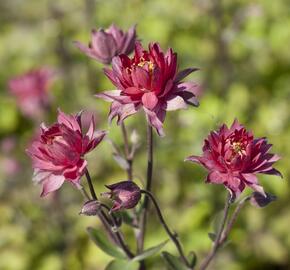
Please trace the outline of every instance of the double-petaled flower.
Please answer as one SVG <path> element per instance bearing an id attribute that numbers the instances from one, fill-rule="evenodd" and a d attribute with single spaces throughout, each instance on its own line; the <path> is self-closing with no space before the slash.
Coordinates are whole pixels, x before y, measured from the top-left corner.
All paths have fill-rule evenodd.
<path id="1" fill-rule="evenodd" d="M 131 27 L 128 32 L 124 32 L 113 24 L 106 30 L 100 29 L 97 31 L 92 29 L 92 36 L 91 41 L 88 46 L 85 45 L 77 41 L 75 44 L 78 48 L 88 56 L 96 60 L 105 64 L 110 64 L 113 57 L 122 54 L 129 54 L 133 51 L 136 38 L 136 31 L 135 26 Z"/>
<path id="2" fill-rule="evenodd" d="M 53 73 L 50 69 L 46 68 L 42 68 L 38 69 L 32 70 L 26 73 L 11 79 L 8 84 L 10 91 L 15 97 L 19 106 L 19 107 L 23 114 L 31 118 L 38 118 L 42 113 L 44 109 L 49 103 L 49 99 L 48 92 L 49 86 L 52 80 Z"/>
<path id="3" fill-rule="evenodd" d="M 188 103 L 197 107 L 196 92 L 199 86 L 195 83 L 191 82 L 181 82 L 185 77 L 198 69 L 194 68 L 190 68 L 177 72 L 177 55 L 170 47 L 165 54 L 163 53 L 158 43 L 153 43 L 149 45 L 149 51 L 144 50 L 141 44 L 136 41 L 135 48 L 135 54 L 133 58 L 129 58 L 127 55 L 123 54 L 113 58 L 112 65 L 112 70 L 108 68 L 104 69 L 106 75 L 118 89 L 116 90 L 108 91 L 95 95 L 107 101 L 112 102 L 109 117 L 110 122 L 114 117 L 118 116 L 118 123 L 122 122 L 125 118 L 135 113 L 143 108 L 146 114 L 149 124 L 155 128 L 160 136 L 163 134 L 163 123 L 165 119 L 166 111 L 186 108 Z"/>
<path id="4" fill-rule="evenodd" d="M 44 196 L 60 188 L 64 181 L 68 181 L 78 187 L 80 186 L 80 178 L 85 173 L 87 162 L 84 158 L 85 154 L 94 149 L 102 140 L 107 132 L 103 131 L 95 131 L 95 126 L 93 116 L 88 131 L 84 135 L 82 128 L 81 113 L 74 115 L 67 115 L 60 111 L 59 110 L 57 122 L 49 127 L 47 127 L 42 123 L 39 137 L 34 141 L 27 151 L 32 160 L 34 171 L 34 181 L 43 184 L 43 190 L 40 196 Z"/>
<path id="5" fill-rule="evenodd" d="M 186 159 L 187 160 L 201 164 L 209 171 L 206 181 L 209 183 L 222 184 L 232 193 L 232 199 L 235 199 L 244 189 L 247 186 L 260 193 L 266 196 L 263 188 L 258 182 L 256 174 L 260 173 L 280 176 L 282 177 L 281 173 L 272 166 L 279 159 L 279 155 L 268 153 L 268 152 L 272 145 L 267 143 L 266 138 L 254 138 L 253 134 L 245 129 L 236 119 L 229 129 L 224 123 L 218 131 L 214 131 L 209 134 L 208 138 L 204 140 L 203 152 L 203 156 L 191 156 Z"/>

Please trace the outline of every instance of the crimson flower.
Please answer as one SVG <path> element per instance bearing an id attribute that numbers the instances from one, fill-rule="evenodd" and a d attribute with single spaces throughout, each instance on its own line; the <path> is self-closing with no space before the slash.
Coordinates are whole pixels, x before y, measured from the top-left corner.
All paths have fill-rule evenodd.
<path id="1" fill-rule="evenodd" d="M 217 184 L 223 184 L 231 193 L 233 201 L 248 185 L 253 190 L 262 194 L 266 197 L 263 187 L 258 182 L 256 174 L 260 173 L 274 175 L 282 177 L 281 173 L 279 171 L 272 167 L 275 162 L 281 158 L 278 155 L 269 153 L 268 152 L 272 145 L 267 143 L 266 138 L 254 138 L 252 132 L 248 131 L 236 120 L 235 120 L 229 129 L 225 124 L 221 126 L 219 130 L 211 132 L 208 137 L 204 142 L 203 151 L 203 156 L 189 156 L 186 160 L 199 163 L 209 171 L 206 182 Z"/>
<path id="2" fill-rule="evenodd" d="M 26 73 L 11 79 L 8 84 L 10 91 L 15 97 L 22 113 L 27 116 L 31 118 L 38 118 L 42 114 L 43 110 L 49 103 L 49 98 L 47 92 L 52 79 L 53 73 L 50 69 L 46 68 L 42 68 L 38 69 L 32 70 Z"/>
<path id="3" fill-rule="evenodd" d="M 136 38 L 136 30 L 134 25 L 127 31 L 129 32 L 124 32 L 113 24 L 106 30 L 100 29 L 97 31 L 92 29 L 92 37 L 91 41 L 88 46 L 87 46 L 77 41 L 76 40 L 75 44 L 78 48 L 88 56 L 92 58 L 105 64 L 110 64 L 113 57 L 122 54 L 129 54 L 133 51 Z"/>
<path id="4" fill-rule="evenodd" d="M 44 196 L 60 188 L 65 181 L 68 181 L 79 188 L 81 176 L 85 173 L 87 162 L 84 158 L 84 155 L 94 149 L 102 140 L 107 132 L 103 131 L 95 131 L 95 126 L 93 117 L 91 118 L 91 122 L 88 130 L 85 135 L 82 131 L 81 113 L 74 115 L 69 115 L 65 114 L 59 110 L 58 115 L 57 122 L 49 127 L 46 127 L 43 123 L 41 126 L 39 139 L 38 137 L 27 150 L 28 155 L 32 158 L 32 160 L 34 171 L 34 181 L 43 184 L 43 190 L 40 196 Z"/>
<path id="5" fill-rule="evenodd" d="M 177 73 L 177 55 L 170 47 L 164 55 L 158 43 L 153 43 L 149 45 L 149 51 L 144 50 L 139 42 L 135 43 L 135 56 L 131 59 L 123 54 L 113 58 L 112 65 L 112 70 L 108 69 L 104 69 L 106 75 L 112 82 L 116 86 L 118 90 L 106 91 L 95 95 L 107 101 L 112 102 L 109 117 L 110 122 L 116 115 L 118 118 L 118 124 L 127 117 L 135 113 L 143 107 L 146 114 L 149 124 L 155 128 L 159 135 L 163 135 L 163 123 L 165 119 L 166 111 L 186 108 L 188 103 L 197 107 L 198 103 L 195 94 L 199 87 L 196 83 L 190 82 L 180 82 L 189 74 L 197 70 L 196 68 L 188 68 Z"/>

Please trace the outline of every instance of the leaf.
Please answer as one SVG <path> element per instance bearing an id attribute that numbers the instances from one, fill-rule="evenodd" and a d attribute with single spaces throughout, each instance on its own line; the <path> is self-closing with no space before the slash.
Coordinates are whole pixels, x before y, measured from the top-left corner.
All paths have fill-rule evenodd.
<path id="1" fill-rule="evenodd" d="M 104 252 L 109 255 L 113 257 L 121 259 L 125 259 L 127 257 L 126 256 L 123 251 L 116 246 L 111 243 L 107 238 L 101 231 L 91 227 L 88 227 L 87 230 L 88 233 L 93 242 Z"/>
<path id="2" fill-rule="evenodd" d="M 129 165 L 128 161 L 125 158 L 120 155 L 116 153 L 113 153 L 113 157 L 114 159 L 122 169 L 127 170 L 129 169 Z"/>
<path id="3" fill-rule="evenodd" d="M 162 252 L 162 256 L 170 270 L 188 270 L 188 269 L 180 260 L 180 259 L 173 255 L 168 252 L 164 251 L 166 252 Z"/>
<path id="4" fill-rule="evenodd" d="M 165 241 L 160 244 L 150 248 L 144 251 L 133 258 L 132 261 L 140 261 L 157 253 L 167 244 L 169 240 L 167 240 Z"/>
<path id="5" fill-rule="evenodd" d="M 194 269 L 195 264 L 196 266 L 197 261 L 197 257 L 195 252 L 191 251 L 188 256 L 188 261 L 192 269 L 193 267 Z"/>
<path id="6" fill-rule="evenodd" d="M 216 236 L 218 236 L 214 233 L 208 233 L 208 235 L 212 242 L 214 242 L 216 240 Z"/>
<path id="7" fill-rule="evenodd" d="M 220 211 L 216 214 L 215 215 L 212 221 L 213 233 L 216 234 L 217 234 L 219 230 L 223 219 L 223 215 L 224 215 L 223 211 Z"/>
<path id="8" fill-rule="evenodd" d="M 139 266 L 139 263 L 134 261 L 118 260 L 113 260 L 106 266 L 105 270 L 138 270 Z"/>

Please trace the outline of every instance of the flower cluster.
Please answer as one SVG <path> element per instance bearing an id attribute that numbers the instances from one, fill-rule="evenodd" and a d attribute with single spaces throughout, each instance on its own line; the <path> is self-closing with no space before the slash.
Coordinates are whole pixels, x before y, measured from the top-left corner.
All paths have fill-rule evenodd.
<path id="1" fill-rule="evenodd" d="M 209 171 L 206 181 L 210 183 L 221 184 L 225 185 L 232 194 L 233 200 L 242 192 L 247 185 L 254 190 L 265 195 L 266 196 L 262 186 L 258 182 L 256 174 L 261 173 L 282 176 L 280 172 L 273 167 L 273 164 L 279 159 L 279 155 L 267 153 L 272 145 L 267 143 L 266 138 L 254 138 L 253 134 L 245 129 L 236 119 L 229 129 L 225 124 L 221 126 L 219 130 L 211 132 L 206 140 L 204 141 L 203 152 L 203 156 L 189 156 L 186 160 L 199 163 Z"/>
<path id="2" fill-rule="evenodd" d="M 59 189 L 64 182 L 66 180 L 78 187 L 81 177 L 85 172 L 87 163 L 83 156 L 94 149 L 102 140 L 107 132 L 101 131 L 95 132 L 94 120 L 92 119 L 88 130 L 86 134 L 83 133 L 82 128 L 81 113 L 74 115 L 67 115 L 60 111 L 59 110 L 57 122 L 49 127 L 42 124 L 39 137 L 34 141 L 27 151 L 27 153 L 31 156 L 34 170 L 34 180 L 38 183 L 43 183 L 43 190 L 40 196 L 44 196 L 49 193 Z"/>
<path id="3" fill-rule="evenodd" d="M 114 260 L 109 264 L 121 270 L 141 259 L 140 270 L 142 267 L 143 261 L 151 251 L 160 250 L 166 243 L 150 248 L 144 252 L 144 245 L 149 199 L 155 208 L 160 223 L 175 246 L 179 254 L 178 258 L 167 252 L 163 252 L 163 258 L 171 265 L 173 261 L 177 268 L 195 269 L 195 256 L 186 256 L 177 234 L 168 226 L 152 191 L 153 167 L 153 127 L 160 136 L 164 135 L 163 126 L 167 111 L 187 108 L 189 104 L 198 107 L 197 97 L 200 93 L 200 86 L 196 83 L 182 81 L 198 68 L 189 68 L 179 71 L 177 66 L 177 54 L 170 47 L 165 53 L 158 43 L 150 43 L 148 49 L 144 49 L 139 41 L 136 41 L 136 30 L 133 26 L 126 33 L 112 24 L 107 30 L 92 30 L 92 40 L 88 47 L 79 42 L 75 43 L 78 48 L 88 56 L 104 64 L 112 64 L 112 68 L 104 67 L 104 73 L 117 89 L 100 93 L 95 96 L 111 103 L 108 119 L 110 123 L 117 116 L 117 124 L 121 124 L 124 141 L 124 152 L 110 140 L 114 150 L 113 157 L 127 174 L 127 180 L 104 186 L 110 190 L 100 194 L 112 200 L 111 208 L 96 195 L 93 182 L 88 171 L 85 155 L 96 147 L 106 135 L 106 131 L 95 131 L 95 124 L 92 115 L 89 119 L 80 113 L 73 115 L 68 115 L 59 110 L 57 122 L 49 126 L 41 125 L 40 132 L 27 151 L 32 160 L 34 171 L 34 181 L 43 185 L 41 197 L 59 189 L 66 180 L 81 191 L 86 201 L 79 214 L 90 216 L 98 216 L 111 239 L 122 250 L 112 249 L 113 245 L 104 246 L 105 238 L 99 236 L 99 232 L 89 228 L 88 233 L 95 243 L 110 255 L 123 260 Z M 247 201 L 258 207 L 264 207 L 277 198 L 266 192 L 258 181 L 257 174 L 265 174 L 282 176 L 280 172 L 273 167 L 280 157 L 269 152 L 272 145 L 267 142 L 266 138 L 257 138 L 236 120 L 230 127 L 224 124 L 216 131 L 212 131 L 204 141 L 202 156 L 191 155 L 186 160 L 200 164 L 208 170 L 206 183 L 222 184 L 228 189 L 223 218 L 217 234 L 211 234 L 214 242 L 212 250 L 201 264 L 200 269 L 205 270 L 220 247 L 224 244 L 242 206 Z M 9 81 L 11 92 L 16 96 L 23 111 L 27 114 L 33 114 L 40 106 L 47 102 L 46 92 L 50 74 L 39 70 Z M 138 143 L 138 136 L 132 132 L 130 141 L 123 120 L 141 110 L 145 113 L 148 126 L 147 150 L 148 150 L 146 189 L 141 189 L 134 181 L 133 166 L 134 156 Z M 123 221 L 135 228 L 138 254 L 134 254 L 124 240 L 121 227 Z M 252 194 L 241 199 L 230 217 L 229 207 L 247 186 L 254 190 Z M 143 194 L 144 199 L 138 210 L 120 214 L 114 212 L 135 208 L 142 199 Z M 81 182 L 81 177 L 85 174 L 90 193 Z M 128 258 L 128 262 L 124 259 L 123 252 Z M 127 56 L 134 50 L 133 57 Z"/>

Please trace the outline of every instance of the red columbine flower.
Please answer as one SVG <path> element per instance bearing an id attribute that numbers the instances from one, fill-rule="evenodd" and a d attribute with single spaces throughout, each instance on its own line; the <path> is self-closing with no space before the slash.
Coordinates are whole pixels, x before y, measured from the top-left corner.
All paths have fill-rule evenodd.
<path id="1" fill-rule="evenodd" d="M 67 115 L 59 110 L 57 122 L 48 128 L 43 123 L 41 126 L 40 134 L 39 138 L 34 141 L 27 151 L 32 159 L 34 171 L 34 180 L 38 183 L 43 183 L 43 190 L 41 196 L 45 196 L 49 193 L 59 189 L 64 182 L 66 180 L 79 187 L 81 177 L 85 172 L 87 164 L 84 155 L 95 148 L 102 140 L 107 132 L 103 131 L 95 131 L 93 116 L 89 128 L 86 134 L 82 133 L 81 113 L 74 115 Z"/>
<path id="2" fill-rule="evenodd" d="M 106 30 L 100 29 L 97 31 L 92 29 L 92 38 L 90 42 L 88 47 L 77 41 L 75 44 L 78 48 L 88 56 L 92 58 L 105 64 L 110 64 L 113 57 L 122 54 L 129 54 L 133 51 L 136 38 L 136 31 L 135 26 L 131 27 L 128 32 L 124 32 L 113 24 Z"/>
<path id="3" fill-rule="evenodd" d="M 32 70 L 24 74 L 17 77 L 13 78 L 8 82 L 9 86 L 10 92 L 14 95 L 23 114 L 31 118 L 37 118 L 42 114 L 43 110 L 49 103 L 49 99 L 47 91 L 49 87 L 53 75 L 52 71 L 46 68 L 41 68 L 39 69 Z"/>
<path id="4" fill-rule="evenodd" d="M 224 184 L 232 194 L 232 199 L 234 199 L 243 191 L 246 186 L 250 187 L 254 190 L 261 193 L 266 196 L 262 186 L 259 185 L 256 174 L 260 173 L 282 176 L 280 172 L 272 167 L 275 162 L 280 159 L 278 155 L 268 153 L 268 152 L 272 145 L 267 143 L 266 138 L 259 138 L 255 139 L 252 132 L 247 131 L 236 119 L 229 129 L 225 124 L 221 126 L 219 130 L 211 132 L 207 139 L 204 141 L 203 154 L 201 157 L 197 156 L 191 156 L 186 159 L 187 160 L 201 164 L 209 171 L 206 182 L 220 184 Z"/>
<path id="5" fill-rule="evenodd" d="M 186 69 L 177 73 L 177 54 L 170 48 L 164 55 L 158 43 L 149 44 L 149 51 L 144 50 L 138 41 L 135 46 L 135 56 L 131 59 L 123 54 L 114 58 L 112 64 L 112 70 L 108 69 L 104 69 L 106 75 L 112 82 L 116 86 L 118 90 L 108 91 L 95 95 L 105 100 L 112 102 L 109 118 L 111 120 L 118 115 L 118 124 L 127 117 L 135 113 L 142 108 L 143 108 L 147 116 L 148 121 L 157 131 L 161 136 L 163 133 L 162 127 L 165 119 L 166 111 L 186 108 L 188 104 L 197 106 L 198 102 L 195 97 L 195 93 L 198 88 L 198 84 L 191 82 L 181 82 L 182 79 L 197 69 L 193 68 Z"/>

